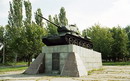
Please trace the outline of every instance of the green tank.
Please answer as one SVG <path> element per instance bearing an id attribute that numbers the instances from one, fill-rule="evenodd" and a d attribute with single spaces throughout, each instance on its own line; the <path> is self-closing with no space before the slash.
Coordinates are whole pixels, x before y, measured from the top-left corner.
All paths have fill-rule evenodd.
<path id="1" fill-rule="evenodd" d="M 77 27 L 76 26 L 76 25 L 61 26 L 61 27 L 52 22 L 45 18 L 39 15 L 39 17 L 40 17 L 44 19 L 57 27 L 58 34 L 50 35 L 43 37 L 42 40 L 43 43 L 48 46 L 63 45 L 73 44 L 76 45 L 86 48 L 91 49 L 93 48 L 93 46 L 92 42 L 91 42 L 89 37 L 82 37 L 79 33 L 79 31 Z"/>

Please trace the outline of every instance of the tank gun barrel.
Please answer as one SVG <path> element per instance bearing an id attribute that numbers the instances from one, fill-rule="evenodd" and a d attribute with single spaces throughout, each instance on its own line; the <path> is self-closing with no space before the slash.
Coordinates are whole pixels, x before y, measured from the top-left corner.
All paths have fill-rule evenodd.
<path id="1" fill-rule="evenodd" d="M 61 27 L 56 24 L 50 21 L 44 17 L 40 15 L 37 15 L 40 17 L 50 23 L 59 28 Z"/>

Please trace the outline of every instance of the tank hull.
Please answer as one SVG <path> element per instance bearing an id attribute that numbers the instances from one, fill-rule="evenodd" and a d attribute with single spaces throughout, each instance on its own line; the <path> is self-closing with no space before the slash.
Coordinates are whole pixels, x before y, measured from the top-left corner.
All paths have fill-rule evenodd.
<path id="1" fill-rule="evenodd" d="M 68 43 L 60 36 L 56 36 L 54 37 L 46 37 L 48 38 L 44 37 L 42 40 L 42 41 L 45 45 L 50 46 L 60 45 L 64 45 Z"/>
<path id="2" fill-rule="evenodd" d="M 92 49 L 93 45 L 92 46 L 92 42 L 87 39 L 81 38 L 83 37 L 73 35 L 71 34 L 64 34 L 66 35 L 61 35 L 63 36 L 59 35 L 45 37 L 42 39 L 43 43 L 47 45 L 48 46 L 62 45 L 66 45 L 71 44 L 77 45 L 85 48 Z"/>

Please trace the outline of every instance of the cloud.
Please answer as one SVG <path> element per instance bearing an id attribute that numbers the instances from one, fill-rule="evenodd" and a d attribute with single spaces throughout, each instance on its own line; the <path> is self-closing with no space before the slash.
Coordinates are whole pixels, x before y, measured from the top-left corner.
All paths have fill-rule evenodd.
<path id="1" fill-rule="evenodd" d="M 1 0 L 0 5 L 1 6 L 0 11 L 0 25 L 6 25 L 7 23 L 8 15 L 9 5 L 9 1 L 12 1 L 10 0 Z"/>
<path id="2" fill-rule="evenodd" d="M 6 4 L 10 1 L 13 1 L 11 0 L 1 0 L 1 3 L 0 4 Z"/>
<path id="3" fill-rule="evenodd" d="M 70 0 L 36 0 L 30 0 L 30 1 L 32 4 L 33 11 L 32 13 L 36 11 L 37 8 L 41 8 L 43 12 L 43 14 L 46 18 L 50 13 L 51 15 L 58 14 L 59 12 L 59 10 L 62 6 L 65 7 L 67 13 L 67 17 L 69 21 L 70 24 L 77 24 L 78 27 L 79 25 L 79 29 L 82 30 L 95 24 L 95 23 L 99 23 L 104 26 L 108 26 L 111 27 L 119 25 L 124 26 L 129 25 L 130 23 L 130 5 L 130 0 L 74 0 L 76 1 Z M 0 7 L 1 5 L 0 12 L 0 25 L 5 25 L 7 21 L 8 17 L 9 5 L 9 1 L 13 1 L 11 0 L 1 0 Z M 25 13 L 24 14 L 25 16 Z"/>
<path id="4" fill-rule="evenodd" d="M 120 25 L 122 26 L 125 26 L 130 25 L 130 17 L 129 19 L 130 15 L 130 4 L 129 6 L 130 2 L 129 0 L 118 0 L 117 2 L 113 3 L 114 6 L 106 12 L 100 15 L 100 18 L 98 18 L 99 22 L 104 25 L 108 26 L 112 26 L 110 27 Z"/>
<path id="5" fill-rule="evenodd" d="M 82 30 L 95 24 L 95 23 L 99 23 L 100 18 L 99 16 L 106 12 L 113 7 L 113 4 L 111 4 L 115 2 L 118 0 L 106 0 L 108 1 L 104 0 L 99 0 L 101 1 L 97 0 L 90 0 L 92 1 L 88 0 L 83 1 L 85 0 L 76 0 L 76 1 L 72 3 L 65 6 L 65 8 L 67 12 L 67 16 L 71 24 L 75 23 L 75 25 L 76 23 L 78 27 L 79 25 L 79 29 Z"/>
<path id="6" fill-rule="evenodd" d="M 65 7 L 67 11 L 67 16 L 70 22 L 71 23 L 73 24 L 74 23 L 78 25 L 80 30 L 82 30 L 91 26 L 95 24 L 96 23 L 98 23 L 104 26 L 106 26 L 111 27 L 119 25 L 124 27 L 130 24 L 130 17 L 129 19 L 130 15 L 130 1 L 128 0 L 99 0 L 101 1 L 97 0 L 93 0 L 89 1 L 90 0 L 85 0 L 86 1 L 82 2 L 83 0 L 76 0 L 76 2 Z"/>

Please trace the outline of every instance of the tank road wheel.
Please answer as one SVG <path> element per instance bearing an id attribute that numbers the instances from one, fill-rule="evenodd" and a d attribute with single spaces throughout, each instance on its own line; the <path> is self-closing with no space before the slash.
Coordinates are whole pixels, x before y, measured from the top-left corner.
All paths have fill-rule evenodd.
<path id="1" fill-rule="evenodd" d="M 83 42 L 82 46 L 85 47 L 86 47 L 86 44 Z"/>
<path id="2" fill-rule="evenodd" d="M 86 47 L 87 48 L 88 48 L 89 50 L 90 46 L 87 42 Z"/>
<path id="3" fill-rule="evenodd" d="M 65 40 L 68 41 L 69 37 L 70 36 L 65 36 Z"/>
<path id="4" fill-rule="evenodd" d="M 69 44 L 73 44 L 73 38 L 70 37 L 69 40 Z"/>
<path id="5" fill-rule="evenodd" d="M 69 42 L 70 36 L 66 36 L 65 39 L 68 44 L 71 44 Z"/>
<path id="6" fill-rule="evenodd" d="M 82 46 L 82 40 L 81 42 L 80 40 L 78 45 L 81 46 Z"/>
<path id="7" fill-rule="evenodd" d="M 87 48 L 88 48 L 87 43 L 84 43 L 84 47 Z"/>
<path id="8" fill-rule="evenodd" d="M 75 45 L 78 45 L 78 40 L 75 39 L 74 42 Z"/>
<path id="9" fill-rule="evenodd" d="M 78 40 L 76 40 L 76 45 L 78 45 Z"/>
<path id="10" fill-rule="evenodd" d="M 92 47 L 92 45 L 88 43 L 87 46 L 87 48 L 91 49 Z"/>
<path id="11" fill-rule="evenodd" d="M 89 48 L 92 49 L 93 47 L 93 45 L 91 44 L 89 44 Z"/>

